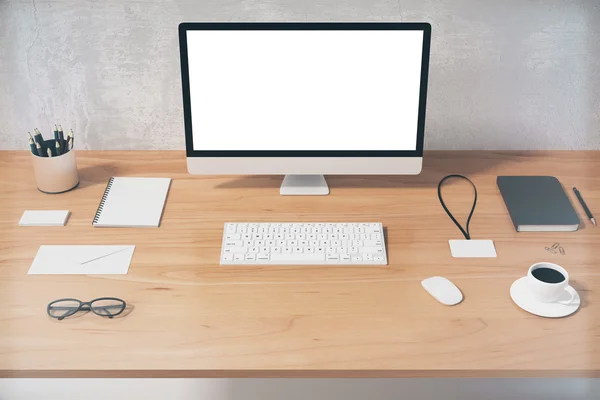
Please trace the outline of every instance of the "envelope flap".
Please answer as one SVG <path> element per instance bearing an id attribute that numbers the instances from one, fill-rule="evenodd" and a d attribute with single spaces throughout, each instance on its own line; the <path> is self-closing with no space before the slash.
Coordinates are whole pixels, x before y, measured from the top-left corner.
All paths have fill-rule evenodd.
<path id="1" fill-rule="evenodd" d="M 71 250 L 65 256 L 74 261 L 80 264 L 88 262 L 93 262 L 94 260 L 104 258 L 124 250 L 131 246 L 107 246 L 103 245 L 95 246 L 73 246 Z"/>

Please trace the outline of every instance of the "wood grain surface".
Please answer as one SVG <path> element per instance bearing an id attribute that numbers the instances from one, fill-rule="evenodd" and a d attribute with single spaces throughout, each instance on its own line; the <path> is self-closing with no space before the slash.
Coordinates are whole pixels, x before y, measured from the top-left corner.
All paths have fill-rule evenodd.
<path id="1" fill-rule="evenodd" d="M 593 213 L 600 217 L 600 152 L 426 152 L 423 173 L 418 176 L 327 177 L 332 194 L 325 197 L 283 197 L 278 194 L 281 177 L 193 176 L 187 174 L 184 151 L 160 152 L 78 151 L 77 156 L 81 183 L 77 189 L 61 195 L 42 194 L 36 189 L 29 153 L 0 151 L 0 339 L 0 376 L 189 377 L 264 377 L 268 376 L 357 377 L 600 376 L 600 230 L 590 224 L 570 189 L 577 185 Z M 382 222 L 386 232 L 389 267 L 247 266 L 222 267 L 218 266 L 223 222 L 284 221 Z M 516 233 L 495 184 L 496 175 L 557 175 L 581 218 L 581 229 L 573 233 Z M 157 229 L 93 229 L 91 222 L 110 176 L 173 177 L 161 227 Z M 27 272 L 40 244 L 137 244 L 128 275 L 98 276 L 27 276 Z M 583 302 L 577 314 L 563 319 L 542 319 L 519 309 L 509 298 L 509 286 L 537 261 L 553 261 L 567 268 Z M 474 239 L 494 239 L 498 254 L 497 259 L 452 259 L 447 240 L 462 238 L 439 204 L 436 192 L 438 180 L 448 173 L 464 173 L 476 183 L 480 197 L 470 230 Z M 46 316 L 46 305 L 55 298 L 74 297 L 84 301 L 103 296 L 123 297 L 131 306 L 123 317 L 108 320 L 89 313 L 62 322 Z M 450 278 L 466 296 L 461 305 L 449 307 L 439 304 L 422 289 L 420 280 L 437 274 Z M 69 209 L 73 213 L 65 227 L 18 227 L 18 220 L 26 209 Z M 464 222 L 472 201 L 472 190 L 466 182 L 452 181 L 444 189 L 446 204 Z M 551 254 L 543 248 L 558 241 L 567 254 Z"/>

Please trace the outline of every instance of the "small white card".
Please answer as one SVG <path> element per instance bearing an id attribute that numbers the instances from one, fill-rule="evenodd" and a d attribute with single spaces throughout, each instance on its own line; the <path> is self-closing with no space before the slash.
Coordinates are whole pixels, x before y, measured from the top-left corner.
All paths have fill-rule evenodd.
<path id="1" fill-rule="evenodd" d="M 19 222 L 19 226 L 64 226 L 68 217 L 70 212 L 67 210 L 26 210 L 23 214 Z"/>
<path id="2" fill-rule="evenodd" d="M 454 258 L 496 258 L 497 256 L 493 240 L 449 240 L 449 242 L 451 253 Z"/>

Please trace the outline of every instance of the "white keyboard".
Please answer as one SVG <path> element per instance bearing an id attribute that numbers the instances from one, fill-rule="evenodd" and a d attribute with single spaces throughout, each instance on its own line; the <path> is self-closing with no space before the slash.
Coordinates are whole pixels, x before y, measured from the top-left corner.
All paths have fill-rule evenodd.
<path id="1" fill-rule="evenodd" d="M 382 223 L 225 223 L 220 262 L 221 265 L 387 265 L 387 260 Z"/>

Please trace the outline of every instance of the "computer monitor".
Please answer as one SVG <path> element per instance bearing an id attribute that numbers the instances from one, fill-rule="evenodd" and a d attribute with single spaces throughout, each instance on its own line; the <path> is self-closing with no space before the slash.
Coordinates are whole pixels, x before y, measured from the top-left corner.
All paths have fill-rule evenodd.
<path id="1" fill-rule="evenodd" d="M 322 174 L 419 174 L 422 163 L 431 26 L 426 23 L 182 23 L 179 27 L 183 98 L 188 172 L 192 174 L 286 174 L 280 194 L 329 194 L 329 189 Z"/>

